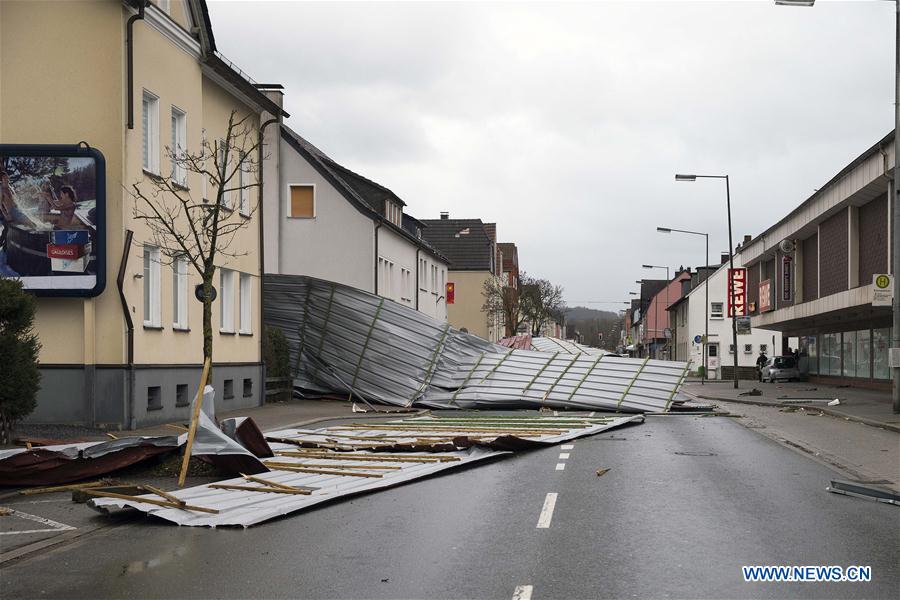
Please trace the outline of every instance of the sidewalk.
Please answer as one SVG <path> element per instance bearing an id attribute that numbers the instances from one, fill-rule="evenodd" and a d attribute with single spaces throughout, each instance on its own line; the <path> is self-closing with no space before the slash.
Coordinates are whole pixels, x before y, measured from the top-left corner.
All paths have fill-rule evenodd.
<path id="1" fill-rule="evenodd" d="M 697 380 L 688 380 L 682 389 L 684 393 L 700 399 L 725 401 L 782 408 L 791 406 L 817 410 L 827 414 L 900 433 L 900 414 L 893 414 L 891 393 L 851 387 L 839 387 L 806 382 L 774 383 L 762 383 L 750 380 L 740 380 L 738 389 L 733 389 L 733 382 L 707 382 L 704 386 Z M 838 398 L 841 404 L 828 407 L 828 402 Z M 745 395 L 753 389 L 759 390 L 762 395 Z"/>
<path id="2" fill-rule="evenodd" d="M 369 411 L 365 413 L 353 413 L 350 403 L 345 400 L 301 400 L 295 399 L 285 402 L 268 403 L 262 406 L 228 411 L 217 412 L 216 417 L 220 420 L 232 417 L 251 417 L 263 432 L 292 427 L 312 426 L 318 422 L 335 419 L 352 419 L 387 418 L 397 414 L 419 414 L 427 411 L 419 409 L 406 409 L 395 406 L 376 406 L 377 410 L 386 412 L 374 412 L 364 404 L 357 405 Z M 62 441 L 72 440 L 91 441 L 101 441 L 110 439 L 106 432 L 80 427 L 72 427 L 55 425 L 19 424 L 12 437 L 50 438 Z M 164 425 L 159 425 L 131 431 L 127 430 L 112 432 L 117 437 L 154 436 L 176 435 L 184 431 Z M 187 425 L 188 419 L 172 423 L 179 426 Z"/>

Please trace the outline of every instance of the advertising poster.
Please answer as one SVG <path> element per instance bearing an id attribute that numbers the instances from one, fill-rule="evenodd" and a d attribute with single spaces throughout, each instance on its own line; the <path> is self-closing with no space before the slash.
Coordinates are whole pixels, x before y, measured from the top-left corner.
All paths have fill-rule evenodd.
<path id="1" fill-rule="evenodd" d="M 734 291 L 728 294 L 728 317 L 738 317 L 746 315 L 746 268 L 734 268 L 728 270 L 728 280 L 729 288 Z"/>
<path id="2" fill-rule="evenodd" d="M 54 296 L 95 296 L 102 292 L 105 282 L 105 163 L 101 152 L 85 146 L 29 145 L 0 145 L 0 276 L 20 279 L 26 289 L 39 295 Z"/>

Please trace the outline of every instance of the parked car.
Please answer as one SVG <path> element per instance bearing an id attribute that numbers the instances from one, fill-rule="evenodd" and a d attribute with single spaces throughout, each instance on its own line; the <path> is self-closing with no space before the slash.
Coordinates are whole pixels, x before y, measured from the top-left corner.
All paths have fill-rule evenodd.
<path id="1" fill-rule="evenodd" d="M 767 363 L 762 367 L 761 374 L 761 378 L 763 382 L 774 382 L 777 380 L 800 380 L 800 373 L 798 367 L 797 362 L 793 356 L 777 356 L 768 359 Z"/>

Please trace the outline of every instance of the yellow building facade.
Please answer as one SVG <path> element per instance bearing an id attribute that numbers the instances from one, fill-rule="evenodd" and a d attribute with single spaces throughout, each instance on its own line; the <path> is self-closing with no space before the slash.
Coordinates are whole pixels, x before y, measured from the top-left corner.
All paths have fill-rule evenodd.
<path id="1" fill-rule="evenodd" d="M 203 354 L 202 304 L 194 298 L 194 287 L 202 281 L 196 270 L 170 264 L 156 251 L 150 229 L 135 214 L 135 199 L 129 191 L 134 183 L 150 193 L 152 178 L 174 176 L 166 148 L 180 147 L 189 153 L 199 153 L 203 142 L 224 139 L 230 115 L 243 117 L 258 136 L 261 112 L 281 113 L 242 73 L 217 54 L 206 8 L 202 0 L 161 0 L 142 5 L 136 0 L 47 1 L 1 0 L 0 5 L 0 144 L 76 144 L 83 141 L 103 153 L 106 161 L 106 288 L 95 298 L 39 298 L 35 329 L 41 341 L 41 391 L 31 421 L 131 428 L 185 417 L 199 379 Z M 254 173 L 246 173 L 244 197 L 231 198 L 242 226 L 231 242 L 233 257 L 221 256 L 215 280 L 218 296 L 213 305 L 213 382 L 218 410 L 260 405 L 265 397 L 261 354 L 261 277 L 259 191 Z M 215 189 L 197 173 L 185 172 L 184 191 L 199 202 Z M 129 247 L 125 246 L 128 230 L 134 233 Z"/>

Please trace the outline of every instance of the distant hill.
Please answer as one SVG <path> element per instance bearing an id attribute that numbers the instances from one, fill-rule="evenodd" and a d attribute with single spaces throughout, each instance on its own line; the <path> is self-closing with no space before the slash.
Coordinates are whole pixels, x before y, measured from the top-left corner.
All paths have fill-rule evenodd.
<path id="1" fill-rule="evenodd" d="M 566 309 L 566 316 L 568 320 L 608 319 L 618 319 L 618 314 L 615 312 L 601 310 L 578 306 L 576 307 L 570 307 Z"/>
<path id="2" fill-rule="evenodd" d="M 605 348 L 609 350 L 615 350 L 623 324 L 623 320 L 618 313 L 578 306 L 566 309 L 566 336 L 580 339 L 584 344 Z"/>

